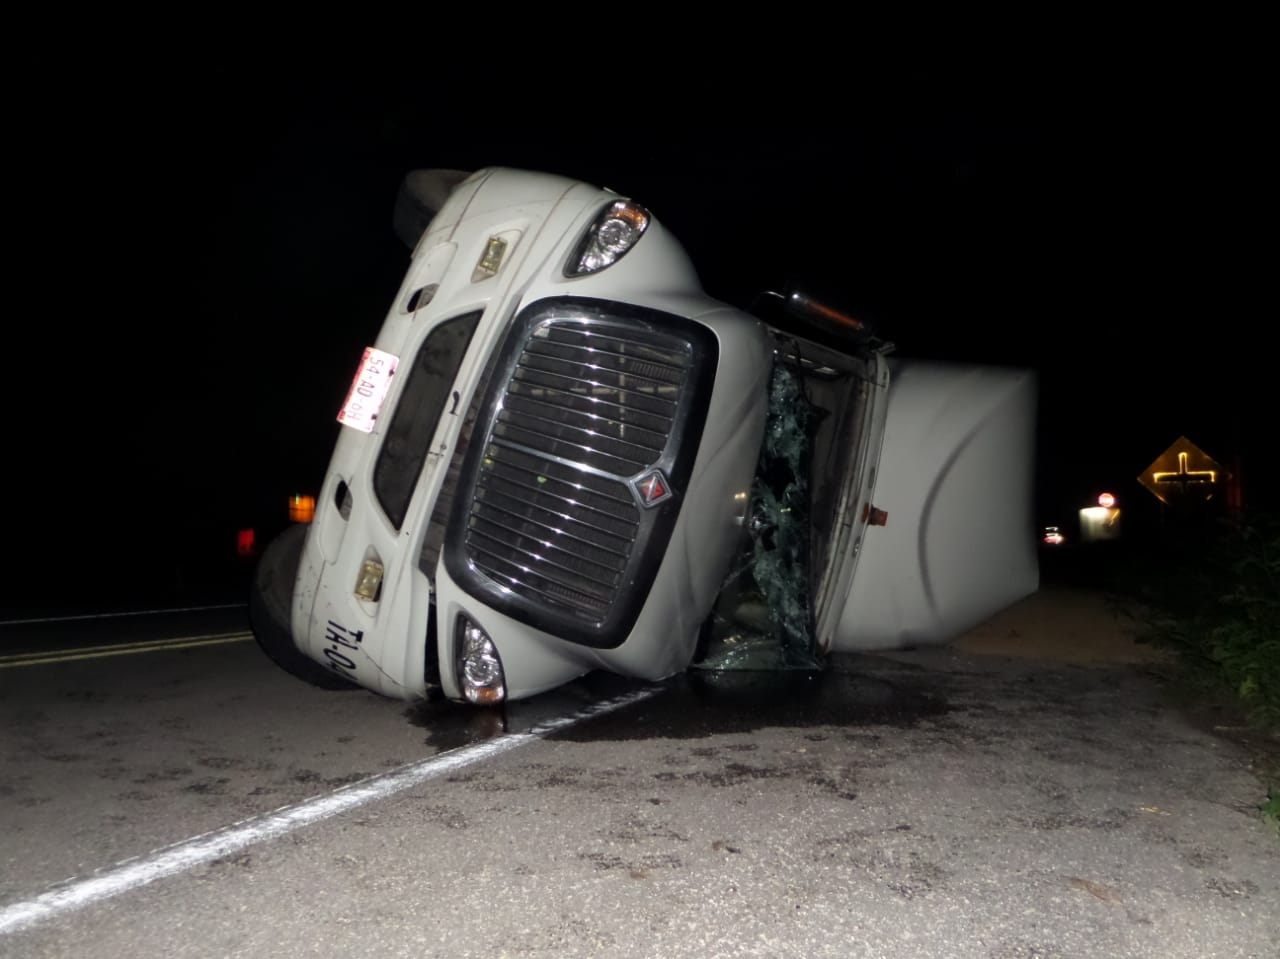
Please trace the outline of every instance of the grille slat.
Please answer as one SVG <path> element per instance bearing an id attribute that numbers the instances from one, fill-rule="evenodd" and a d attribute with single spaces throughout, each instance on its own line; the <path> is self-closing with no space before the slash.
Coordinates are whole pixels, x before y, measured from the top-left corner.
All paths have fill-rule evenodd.
<path id="1" fill-rule="evenodd" d="M 590 430 L 647 449 L 650 453 L 660 451 L 665 444 L 669 427 L 669 420 L 666 429 L 657 429 L 610 417 L 605 414 L 577 408 L 570 402 L 555 403 L 545 399 L 513 391 L 508 397 L 508 409 L 520 410 L 527 415 L 564 423 L 585 430 Z"/>
<path id="2" fill-rule="evenodd" d="M 605 367 L 586 358 L 570 358 L 533 354 L 528 354 L 521 360 L 521 366 L 528 370 L 563 376 L 593 387 L 624 390 L 635 393 L 655 393 L 669 387 L 679 387 L 680 379 L 666 375 L 667 369 L 651 364 L 637 364 L 635 368 L 615 369 Z"/>
<path id="3" fill-rule="evenodd" d="M 621 487 L 614 479 L 587 473 L 564 464 L 539 458 L 512 447 L 491 447 L 488 451 L 487 464 L 489 475 L 502 477 L 523 488 L 530 488 L 534 483 L 541 492 L 559 491 L 554 494 L 574 502 L 577 506 L 591 509 L 617 517 L 634 519 L 634 501 L 625 487 Z"/>
<path id="4" fill-rule="evenodd" d="M 597 417 L 628 428 L 642 428 L 659 435 L 667 435 L 672 427 L 672 416 L 668 413 L 659 413 L 640 410 L 634 406 L 620 406 L 602 398 L 545 385 L 535 385 L 518 379 L 512 383 L 509 397 L 518 396 L 548 403 L 569 412 L 577 412 L 587 416 Z"/>
<path id="5" fill-rule="evenodd" d="M 496 505 L 504 494 L 514 503 L 542 509 L 551 522 L 559 521 L 562 525 L 548 529 L 563 529 L 565 524 L 573 524 L 577 527 L 599 531 L 604 536 L 611 536 L 628 542 L 634 538 L 636 524 L 630 519 L 590 508 L 575 509 L 576 504 L 553 494 L 543 493 L 540 499 L 532 500 L 521 497 L 522 489 L 505 482 L 499 477 L 489 477 L 480 493 L 486 502 Z M 619 549 L 618 553 L 625 554 L 626 549 Z M 585 543 L 591 540 L 582 537 Z"/>
<path id="6" fill-rule="evenodd" d="M 506 422 L 527 424 L 528 428 L 542 430 L 548 435 L 584 444 L 591 443 L 605 443 L 616 449 L 618 454 L 627 459 L 627 451 L 632 451 L 645 462 L 660 454 L 665 442 L 665 436 L 655 445 L 652 441 L 643 443 L 592 427 L 598 424 L 583 425 L 568 418 L 560 410 L 561 416 L 548 415 L 550 408 L 544 405 L 541 409 L 529 410 L 518 397 L 508 397 L 508 404 L 501 414 L 501 419 Z"/>
<path id="7" fill-rule="evenodd" d="M 542 553 L 534 552 L 496 536 L 491 536 L 484 530 L 473 527 L 473 545 L 478 553 L 487 553 L 495 562 L 512 566 L 525 570 L 537 569 L 538 573 L 549 580 L 568 586 L 576 586 L 588 590 L 594 587 L 606 592 L 611 591 L 618 585 L 618 574 L 608 575 L 609 571 L 594 567 L 589 570 L 579 569 L 564 565 Z M 486 540 L 493 545 L 485 549 Z"/>
<path id="8" fill-rule="evenodd" d="M 656 385 L 680 385 L 684 378 L 684 367 L 678 364 L 649 359 L 639 359 L 630 355 L 593 349 L 583 350 L 559 345 L 533 344 L 523 361 L 542 368 L 573 367 L 646 380 Z"/>
<path id="9" fill-rule="evenodd" d="M 515 591 L 530 589 L 549 597 L 577 596 L 582 598 L 593 608 L 600 609 L 610 602 L 615 592 L 614 588 L 595 585 L 580 577 L 573 582 L 565 582 L 548 575 L 545 564 L 539 564 L 536 568 L 523 566 L 513 560 L 509 554 L 499 549 L 484 554 L 489 561 L 485 564 L 477 563 L 490 577 L 504 582 Z M 469 541 L 469 548 L 479 553 L 476 542 Z"/>
<path id="10" fill-rule="evenodd" d="M 550 371 L 524 367 L 514 373 L 516 382 L 558 391 L 590 399 L 596 402 L 611 404 L 618 412 L 634 407 L 641 411 L 670 419 L 675 415 L 677 387 L 665 385 L 661 392 L 638 389 L 622 385 L 607 384 Z"/>
<path id="11" fill-rule="evenodd" d="M 614 332 L 603 333 L 565 326 L 535 332 L 525 349 L 526 354 L 540 354 L 549 353 L 574 356 L 597 355 L 610 358 L 606 364 L 617 368 L 632 363 L 648 363 L 661 366 L 682 377 L 688 366 L 684 345 L 665 348 L 649 340 Z"/>
<path id="12" fill-rule="evenodd" d="M 608 551 L 625 557 L 634 538 L 635 526 L 619 529 L 592 523 L 571 515 L 542 509 L 535 504 L 529 504 L 511 496 L 504 496 L 485 490 L 480 500 L 490 509 L 483 519 L 503 527 L 513 534 L 537 536 L 537 529 L 552 535 L 569 537 L 587 546 Z M 508 515 L 516 522 L 503 522 L 501 516 L 493 513 Z M 550 524 L 560 521 L 560 527 Z"/>
<path id="13" fill-rule="evenodd" d="M 630 459 L 612 454 L 604 450 L 538 431 L 531 424 L 515 422 L 504 416 L 494 426 L 493 441 L 500 444 L 504 441 L 542 452 L 560 459 L 580 463 L 587 467 L 623 478 L 639 473 L 648 463 L 642 459 Z"/>

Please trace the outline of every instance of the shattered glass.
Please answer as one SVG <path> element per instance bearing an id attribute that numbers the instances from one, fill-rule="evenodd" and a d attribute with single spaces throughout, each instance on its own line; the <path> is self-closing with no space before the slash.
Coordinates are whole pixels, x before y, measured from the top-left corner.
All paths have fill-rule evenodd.
<path id="1" fill-rule="evenodd" d="M 811 600 L 810 555 L 810 495 L 808 475 L 811 447 L 819 413 L 805 394 L 799 373 L 777 361 L 771 373 L 766 429 L 751 495 L 751 507 L 744 530 L 743 542 L 708 623 L 704 652 L 696 668 L 712 670 L 741 670 L 822 669 L 822 659 L 817 655 Z"/>

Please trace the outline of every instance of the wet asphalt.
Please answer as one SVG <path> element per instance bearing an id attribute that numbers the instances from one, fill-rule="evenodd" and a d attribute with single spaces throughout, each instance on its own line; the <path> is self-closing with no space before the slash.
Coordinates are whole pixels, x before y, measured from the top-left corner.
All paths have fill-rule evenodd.
<path id="1" fill-rule="evenodd" d="M 1280 839 L 1258 814 L 1262 786 L 1246 752 L 1187 721 L 1170 703 L 1160 671 L 1135 662 L 1089 664 L 976 653 L 957 646 L 884 655 L 836 657 L 822 672 L 686 674 L 607 714 L 547 732 L 556 718 L 641 687 L 595 675 L 550 696 L 486 712 L 441 703 L 407 706 L 357 694 L 320 694 L 258 669 L 256 650 L 188 651 L 167 677 L 131 693 L 124 673 L 89 698 L 71 695 L 107 678 L 101 668 L 67 675 L 60 700 L 23 712 L 16 686 L 5 687 L 6 729 L 26 731 L 7 745 L 3 791 L 12 831 L 0 843 L 8 908 L 59 885 L 47 877 L 110 876 L 120 861 L 232 822 L 247 821 L 431 757 L 458 756 L 500 740 L 519 744 L 330 816 L 0 936 L 0 956 L 262 956 L 851 957 L 1271 959 L 1280 954 Z M 164 756 L 143 715 L 160 723 L 174 755 Z M 50 861 L 43 876 L 25 874 L 41 855 Z M 48 790 L 53 768 L 64 792 Z"/>

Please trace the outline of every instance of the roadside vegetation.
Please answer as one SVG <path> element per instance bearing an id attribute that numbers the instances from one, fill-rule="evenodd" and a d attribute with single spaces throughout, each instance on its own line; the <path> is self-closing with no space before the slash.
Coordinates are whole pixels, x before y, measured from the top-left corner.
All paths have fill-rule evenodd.
<path id="1" fill-rule="evenodd" d="M 1144 612 L 1137 626 L 1137 639 L 1176 653 L 1180 683 L 1191 696 L 1232 707 L 1249 727 L 1257 759 L 1269 792 L 1261 810 L 1280 834 L 1280 516 L 1267 514 L 1230 519 L 1217 518 L 1162 531 L 1155 541 L 1120 566 L 1112 584 L 1121 594 L 1138 601 Z"/>

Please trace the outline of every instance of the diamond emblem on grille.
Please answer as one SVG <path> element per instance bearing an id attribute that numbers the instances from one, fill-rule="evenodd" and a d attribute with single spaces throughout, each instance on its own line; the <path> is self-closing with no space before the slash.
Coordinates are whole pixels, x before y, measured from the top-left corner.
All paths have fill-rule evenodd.
<path id="1" fill-rule="evenodd" d="M 650 508 L 670 498 L 674 494 L 661 470 L 651 469 L 628 481 L 641 506 Z"/>

